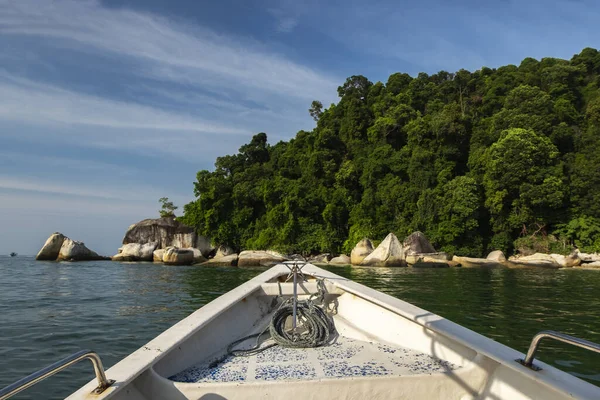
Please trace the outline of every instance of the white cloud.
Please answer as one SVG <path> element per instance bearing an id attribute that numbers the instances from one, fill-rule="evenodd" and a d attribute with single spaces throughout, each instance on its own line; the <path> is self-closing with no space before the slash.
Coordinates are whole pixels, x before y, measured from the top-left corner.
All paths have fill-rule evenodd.
<path id="1" fill-rule="evenodd" d="M 28 35 L 56 39 L 63 45 L 80 46 L 81 50 L 90 51 L 89 47 L 138 59 L 146 73 L 160 79 L 180 81 L 214 87 L 227 87 L 231 89 L 257 90 L 307 100 L 334 96 L 338 80 L 291 61 L 269 51 L 261 44 L 245 38 L 219 35 L 211 31 L 180 21 L 171 21 L 158 16 L 125 9 L 104 8 L 96 1 L 80 0 L 62 0 L 47 2 L 32 0 L 0 1 L 0 33 L 8 35 Z"/>
<path id="2" fill-rule="evenodd" d="M 54 86 L 37 83 L 29 80 L 15 77 L 0 71 L 0 117 L 4 119 L 44 124 L 54 123 L 72 124 L 126 129 L 164 130 L 229 134 L 244 134 L 246 131 L 188 115 L 169 112 L 154 108 L 137 104 L 103 98 L 62 89 Z"/>

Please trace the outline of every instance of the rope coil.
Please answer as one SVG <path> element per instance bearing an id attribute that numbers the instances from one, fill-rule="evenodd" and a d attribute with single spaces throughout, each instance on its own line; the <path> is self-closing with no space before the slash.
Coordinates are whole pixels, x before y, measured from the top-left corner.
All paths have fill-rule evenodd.
<path id="1" fill-rule="evenodd" d="M 227 349 L 227 353 L 236 356 L 248 356 L 256 354 L 275 346 L 279 345 L 283 347 L 296 348 L 307 348 L 318 347 L 328 343 L 332 334 L 335 330 L 333 322 L 322 309 L 322 308 L 313 303 L 312 296 L 307 300 L 297 301 L 297 310 L 298 320 L 302 322 L 301 328 L 302 332 L 300 333 L 285 329 L 288 318 L 293 315 L 293 307 L 291 298 L 284 301 L 273 314 L 269 324 L 259 333 L 247 336 L 231 343 Z M 257 338 L 254 346 L 247 349 L 233 349 L 239 344 L 253 338 Z M 260 338 L 268 332 L 274 343 L 261 347 Z M 320 299 L 324 298 L 324 294 L 319 293 Z"/>

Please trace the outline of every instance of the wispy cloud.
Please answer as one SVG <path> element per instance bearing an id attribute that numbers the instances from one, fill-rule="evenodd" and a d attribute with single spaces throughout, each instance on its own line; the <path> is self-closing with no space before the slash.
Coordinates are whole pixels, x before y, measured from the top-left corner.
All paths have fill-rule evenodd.
<path id="1" fill-rule="evenodd" d="M 49 2 L 41 2 L 34 0 L 15 1 L 5 0 L 0 3 L 0 33 L 4 34 L 36 36 L 61 40 L 54 45 L 77 46 L 87 51 L 91 48 L 141 60 L 140 70 L 158 79 L 182 81 L 199 85 L 234 89 L 244 87 L 305 99 L 311 99 L 334 94 L 338 80 L 291 61 L 267 50 L 262 44 L 245 38 L 219 35 L 209 30 L 180 21 L 174 22 L 158 16 L 126 9 L 104 8 L 97 1 L 79 0 L 61 0 Z"/>
<path id="2" fill-rule="evenodd" d="M 51 85 L 41 84 L 0 71 L 0 90 L 3 94 L 0 98 L 0 118 L 39 123 L 41 124 L 58 123 L 97 126 L 108 128 L 186 131 L 228 134 L 242 134 L 246 132 L 242 129 L 229 127 L 189 115 L 166 112 L 158 109 L 133 103 L 108 99 L 62 89 Z"/>
<path id="3" fill-rule="evenodd" d="M 155 203 L 159 197 L 163 196 L 164 192 L 159 188 L 154 188 L 148 185 L 136 185 L 128 184 L 124 186 L 115 185 L 114 188 L 106 187 L 100 188 L 79 183 L 75 185 L 65 182 L 48 181 L 43 179 L 27 178 L 0 175 L 0 189 L 8 190 L 12 192 L 16 191 L 31 192 L 88 198 L 116 200 L 132 202 Z M 182 196 L 172 197 L 181 204 L 185 200 Z"/>

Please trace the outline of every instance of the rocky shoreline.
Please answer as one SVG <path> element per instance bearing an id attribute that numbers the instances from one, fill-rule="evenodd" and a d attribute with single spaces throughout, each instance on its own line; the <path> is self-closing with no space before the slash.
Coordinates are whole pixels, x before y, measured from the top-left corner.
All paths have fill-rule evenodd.
<path id="1" fill-rule="evenodd" d="M 213 246 L 208 238 L 196 234 L 194 229 L 181 223 L 173 218 L 145 219 L 130 226 L 123 239 L 123 245 L 113 257 L 104 257 L 87 248 L 83 242 L 75 241 L 57 232 L 50 236 L 36 257 L 37 260 L 68 261 L 109 260 L 123 262 L 152 262 L 170 265 L 193 265 L 241 267 L 260 266 L 269 267 L 287 260 L 298 259 L 299 255 L 286 255 L 270 250 L 245 250 L 238 253 L 228 246 Z M 364 238 L 357 243 L 350 255 L 341 254 L 334 257 L 330 254 L 322 254 L 309 258 L 307 262 L 324 265 L 348 265 L 370 267 L 402 267 L 425 268 L 472 267 L 495 267 L 524 268 L 533 267 L 557 269 L 561 268 L 600 269 L 600 254 L 585 254 L 576 250 L 569 255 L 535 253 L 531 255 L 505 257 L 500 250 L 493 251 L 485 258 L 463 257 L 436 251 L 422 232 L 414 232 L 401 242 L 392 232 L 375 248 L 371 239 Z"/>

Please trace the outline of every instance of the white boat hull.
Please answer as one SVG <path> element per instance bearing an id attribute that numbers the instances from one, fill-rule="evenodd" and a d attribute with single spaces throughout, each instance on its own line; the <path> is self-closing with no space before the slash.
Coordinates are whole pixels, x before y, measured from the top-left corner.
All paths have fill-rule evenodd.
<path id="1" fill-rule="evenodd" d="M 274 308 L 277 294 L 291 295 L 291 284 L 281 282 L 289 271 L 282 265 L 270 269 L 198 310 L 108 370 L 106 375 L 117 382 L 100 395 L 89 395 L 96 385 L 94 380 L 67 399 L 105 399 L 128 400 L 173 399 L 278 399 L 290 396 L 309 399 L 474 399 L 499 400 L 544 399 L 600 399 L 600 388 L 536 360 L 542 370 L 536 372 L 516 362 L 523 354 L 420 308 L 311 265 L 304 266 L 303 273 L 324 279 L 328 294 L 326 300 L 330 309 L 336 309 L 333 318 L 339 336 L 330 346 L 314 349 L 285 349 L 276 347 L 249 358 L 224 358 L 227 346 L 237 339 L 259 331 L 266 325 Z M 299 293 L 315 293 L 317 284 L 309 280 Z"/>

